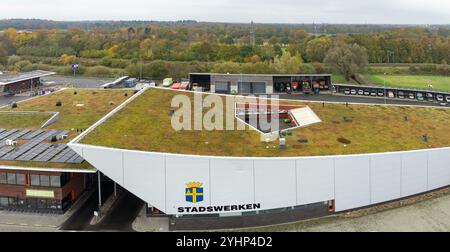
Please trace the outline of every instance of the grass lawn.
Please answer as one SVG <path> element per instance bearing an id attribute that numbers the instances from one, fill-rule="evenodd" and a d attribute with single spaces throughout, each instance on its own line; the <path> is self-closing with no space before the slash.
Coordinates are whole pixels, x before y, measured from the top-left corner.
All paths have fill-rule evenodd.
<path id="1" fill-rule="evenodd" d="M 47 127 L 46 129 L 70 130 L 75 129 L 86 129 L 92 125 L 102 117 L 119 105 L 132 95 L 132 91 L 114 90 L 76 90 L 76 95 L 74 90 L 68 89 L 45 96 L 40 97 L 27 101 L 18 104 L 18 108 L 5 108 L 2 110 L 11 111 L 49 111 L 60 112 L 60 119 L 55 123 Z M 56 106 L 56 101 L 61 101 L 63 106 L 59 107 Z M 125 97 L 124 93 L 128 93 L 128 97 Z M 19 129 L 20 123 L 17 123 Z M 0 115 L 0 123 L 2 120 Z M 0 127 L 5 127 L 0 124 Z"/>
<path id="2" fill-rule="evenodd" d="M 220 156 L 255 156 L 259 157 L 294 156 L 306 156 L 348 154 L 371 153 L 445 147 L 450 146 L 450 124 L 446 123 L 450 121 L 450 110 L 435 108 L 392 107 L 357 105 L 326 104 L 323 108 L 321 103 L 284 102 L 281 104 L 290 104 L 309 105 L 323 122 L 306 128 L 293 130 L 293 136 L 287 138 L 287 150 L 278 150 L 278 141 L 270 143 L 260 142 L 260 133 L 249 129 L 242 131 L 235 130 L 229 131 L 175 131 L 171 126 L 171 118 L 168 114 L 172 98 L 180 93 L 175 91 L 150 89 L 84 138 L 81 143 L 126 149 L 160 152 Z M 338 141 L 338 137 L 352 141 L 346 146 Z M 430 139 L 428 143 L 423 142 L 421 138 L 426 133 Z M 299 143 L 298 140 L 306 137 L 310 142 L 306 144 Z M 345 122 L 341 120 L 344 116 L 349 119 Z M 193 94 L 187 94 L 191 99 Z"/>
<path id="3" fill-rule="evenodd" d="M 384 85 L 384 81 L 386 78 L 386 85 L 389 86 L 399 87 L 414 88 L 418 89 L 429 90 L 428 85 L 433 85 L 433 89 L 436 90 L 446 91 L 450 91 L 450 77 L 446 76 L 429 76 L 407 75 L 368 75 L 369 81 L 375 84 Z"/>
<path id="4" fill-rule="evenodd" d="M 349 81 L 347 81 L 343 75 L 341 75 L 333 74 L 332 77 L 332 81 L 333 83 L 344 84 L 349 83 Z"/>
<path id="5" fill-rule="evenodd" d="M 9 129 L 37 129 L 41 127 L 46 121 L 50 119 L 52 115 L 48 114 L 18 114 L 4 113 L 0 113 L 0 128 Z"/>

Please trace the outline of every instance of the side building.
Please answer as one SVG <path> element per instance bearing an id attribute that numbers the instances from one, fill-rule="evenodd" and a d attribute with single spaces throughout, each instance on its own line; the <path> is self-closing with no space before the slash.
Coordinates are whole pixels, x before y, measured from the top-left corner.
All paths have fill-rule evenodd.
<path id="1" fill-rule="evenodd" d="M 209 73 L 190 73 L 189 76 L 191 86 L 201 88 L 205 91 L 208 92 L 224 94 L 268 94 L 285 93 L 289 87 L 292 92 L 314 92 L 327 91 L 331 89 L 332 83 L 332 76 L 329 74 L 288 74 L 284 75 L 264 74 L 231 74 Z"/>
<path id="2" fill-rule="evenodd" d="M 32 92 L 38 88 L 42 85 L 40 78 L 51 75 L 56 74 L 53 72 L 38 70 L 30 72 L 22 73 L 6 73 L 0 74 L 0 96 L 13 95 L 21 93 L 30 91 Z"/>

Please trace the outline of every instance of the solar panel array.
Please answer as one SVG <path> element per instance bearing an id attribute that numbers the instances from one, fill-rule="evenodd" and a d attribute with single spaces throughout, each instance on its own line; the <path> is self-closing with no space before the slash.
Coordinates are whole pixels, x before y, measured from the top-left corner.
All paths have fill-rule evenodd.
<path id="1" fill-rule="evenodd" d="M 26 140 L 30 140 L 34 138 L 44 132 L 42 129 L 37 129 L 39 130 L 36 130 L 22 137 L 22 139 Z"/>
<path id="2" fill-rule="evenodd" d="M 73 149 L 67 148 L 65 149 L 53 159 L 49 162 L 60 163 L 64 163 L 74 156 L 74 155 L 78 155 L 72 150 Z"/>
<path id="3" fill-rule="evenodd" d="M 41 162 L 63 163 L 78 164 L 84 162 L 84 159 L 76 153 L 65 144 L 57 144 L 53 145 L 47 142 L 54 138 L 61 139 L 63 135 L 66 135 L 70 132 L 66 130 L 53 130 L 45 131 L 40 129 L 35 131 L 27 130 L 21 130 L 11 129 L 13 130 L 0 129 L 0 159 L 12 161 Z M 14 140 L 21 139 L 29 141 L 19 147 L 11 146 L 5 146 L 8 139 Z"/>
<path id="4" fill-rule="evenodd" d="M 13 141 L 18 139 L 24 135 L 30 132 L 30 130 L 20 130 L 22 131 L 17 131 L 17 132 L 11 135 L 4 139 L 5 141 L 0 142 L 0 147 L 2 147 L 6 145 L 6 140 L 13 140 Z"/>
<path id="5" fill-rule="evenodd" d="M 51 146 L 51 144 L 47 143 L 42 143 L 40 144 L 24 154 L 20 157 L 15 160 L 22 161 L 30 161 L 37 156 L 43 152 Z"/>
<path id="6" fill-rule="evenodd" d="M 0 140 L 4 140 L 2 139 L 6 140 L 7 137 L 13 134 L 19 130 L 13 129 L 11 130 L 7 130 L 1 133 L 0 134 Z"/>
<path id="7" fill-rule="evenodd" d="M 54 145 L 52 146 L 34 159 L 34 161 L 39 162 L 46 162 L 53 158 L 57 154 L 67 147 L 65 144 L 57 144 L 59 145 Z"/>

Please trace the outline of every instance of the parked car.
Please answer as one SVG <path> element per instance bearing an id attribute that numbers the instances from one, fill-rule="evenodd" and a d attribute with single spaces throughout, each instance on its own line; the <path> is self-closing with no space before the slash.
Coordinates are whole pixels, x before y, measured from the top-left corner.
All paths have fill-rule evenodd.
<path id="1" fill-rule="evenodd" d="M 351 93 L 349 89 L 345 89 L 347 90 L 344 90 L 344 94 L 348 95 L 352 94 Z"/>
<path id="2" fill-rule="evenodd" d="M 364 89 L 364 94 L 365 96 L 369 96 L 370 95 L 370 91 L 366 89 L 365 91 Z"/>
<path id="3" fill-rule="evenodd" d="M 405 98 L 405 95 L 403 91 L 399 91 L 398 94 L 398 98 L 403 99 Z"/>
<path id="4" fill-rule="evenodd" d="M 176 83 L 172 84 L 171 88 L 174 89 L 181 89 L 181 83 Z"/>
<path id="5" fill-rule="evenodd" d="M 376 90 L 372 90 L 370 94 L 372 96 L 377 96 L 377 91 Z"/>
<path id="6" fill-rule="evenodd" d="M 360 89 L 359 91 L 358 89 L 358 95 L 364 95 L 364 90 Z"/>
<path id="7" fill-rule="evenodd" d="M 174 82 L 172 78 L 167 78 L 163 80 L 163 87 L 170 87 Z"/>
<path id="8" fill-rule="evenodd" d="M 395 98 L 395 95 L 393 91 L 389 91 L 388 93 L 388 97 L 391 98 Z"/>
<path id="9" fill-rule="evenodd" d="M 432 101 L 434 101 L 434 95 L 431 93 L 426 93 L 426 96 L 427 100 Z"/>
<path id="10" fill-rule="evenodd" d="M 410 93 L 409 95 L 409 99 L 416 99 L 416 97 L 414 93 Z"/>
<path id="11" fill-rule="evenodd" d="M 450 96 L 446 96 L 446 102 L 449 103 L 450 103 Z"/>
<path id="12" fill-rule="evenodd" d="M 385 96 L 385 92 L 381 90 L 378 91 L 378 96 L 383 97 Z"/>
<path id="13" fill-rule="evenodd" d="M 351 91 L 351 95 L 356 95 L 357 94 L 357 90 L 356 89 L 352 89 Z"/>
<path id="14" fill-rule="evenodd" d="M 417 93 L 416 96 L 418 100 L 423 101 L 424 99 L 423 93 Z"/>
<path id="15" fill-rule="evenodd" d="M 442 95 L 437 95 L 436 98 L 439 102 L 443 102 L 444 100 L 444 96 Z"/>
<path id="16" fill-rule="evenodd" d="M 183 81 L 181 84 L 179 89 L 184 90 L 190 90 L 190 85 L 189 81 Z"/>

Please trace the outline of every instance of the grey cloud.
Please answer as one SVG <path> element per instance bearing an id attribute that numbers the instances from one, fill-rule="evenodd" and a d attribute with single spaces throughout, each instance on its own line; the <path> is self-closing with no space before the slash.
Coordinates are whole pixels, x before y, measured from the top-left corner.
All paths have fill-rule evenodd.
<path id="1" fill-rule="evenodd" d="M 401 23 L 406 24 L 429 23 L 450 24 L 450 1 L 442 0 L 345 0 L 338 1 L 326 0 L 278 0 L 274 1 L 254 0 L 168 0 L 164 1 L 158 0 L 78 0 L 74 1 L 58 0 L 1 0 L 0 5 L 0 18 L 42 18 L 60 20 L 169 20 L 192 19 L 202 21 L 233 22 L 249 22 L 253 20 L 257 22 L 272 23 L 308 23 L 312 22 L 345 23 Z"/>

